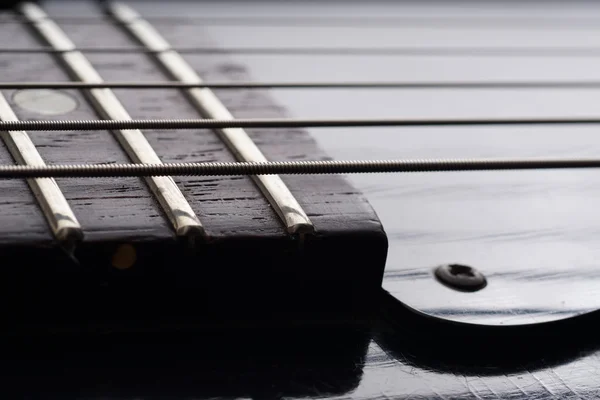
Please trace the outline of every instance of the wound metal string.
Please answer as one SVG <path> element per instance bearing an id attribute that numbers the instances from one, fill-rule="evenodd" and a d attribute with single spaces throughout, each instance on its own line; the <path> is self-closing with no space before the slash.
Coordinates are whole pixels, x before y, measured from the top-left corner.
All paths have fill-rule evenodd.
<path id="1" fill-rule="evenodd" d="M 103 82 L 99 83 L 81 82 L 0 82 L 0 89 L 89 89 L 100 88 L 123 89 L 179 89 L 200 88 L 223 89 L 596 89 L 600 88 L 600 81 L 544 81 L 534 82 L 504 81 L 470 82 L 466 81 L 452 82 L 400 82 L 394 81 L 380 82 L 237 82 L 192 83 L 186 82 L 165 81 L 167 82 Z"/>
<path id="2" fill-rule="evenodd" d="M 0 121 L 0 131 L 21 130 L 32 131 L 125 130 L 132 129 L 150 130 L 155 129 L 185 129 L 250 128 L 332 128 L 343 127 L 352 128 L 356 127 L 427 126 L 475 126 L 498 125 L 546 125 L 579 124 L 600 124 L 600 117 L 588 118 L 532 118 L 498 119 L 420 119 L 394 118 L 366 119 L 314 119 L 280 118 L 234 119 L 223 120 L 211 119 L 119 120 L 41 120 L 19 121 Z"/>
<path id="3" fill-rule="evenodd" d="M 57 178 L 96 177 L 176 176 L 212 176 L 235 175 L 330 174 L 384 173 L 433 172 L 501 170 L 560 169 L 600 168 L 600 159 L 435 159 L 431 160 L 361 160 L 339 161 L 297 161 L 273 162 L 195 163 L 146 164 L 55 165 L 37 166 L 9 165 L 0 165 L 0 179 L 53 177 Z"/>
<path id="4" fill-rule="evenodd" d="M 506 56 L 529 57 L 555 57 L 559 56 L 580 57 L 600 57 L 600 47 L 497 47 L 493 48 L 487 47 L 348 47 L 344 48 L 320 46 L 322 47 L 287 47 L 283 48 L 271 47 L 179 47 L 171 49 L 181 54 L 234 54 L 257 55 L 301 55 L 344 56 L 366 55 L 377 56 L 448 56 L 485 57 Z M 132 54 L 136 53 L 147 54 L 157 53 L 160 51 L 138 47 L 78 47 L 78 51 L 86 53 Z M 64 50 L 45 47 L 35 48 L 16 48 L 0 48 L 0 53 L 19 54 L 54 53 L 62 53 L 69 50 Z"/>

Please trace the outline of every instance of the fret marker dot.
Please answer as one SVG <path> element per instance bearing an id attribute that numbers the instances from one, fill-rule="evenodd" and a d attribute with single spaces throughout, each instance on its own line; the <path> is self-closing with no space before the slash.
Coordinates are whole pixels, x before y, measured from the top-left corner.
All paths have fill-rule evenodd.
<path id="1" fill-rule="evenodd" d="M 43 115 L 60 115 L 68 113 L 74 110 L 78 107 L 78 103 L 76 99 L 69 94 L 58 90 L 46 89 L 37 89 L 33 90 L 20 90 L 15 93 L 12 98 L 16 105 L 23 109 Z"/>
<path id="2" fill-rule="evenodd" d="M 123 244 L 118 247 L 115 252 L 112 258 L 112 266 L 118 269 L 122 270 L 131 268 L 135 264 L 137 257 L 135 248 L 129 244 Z"/>

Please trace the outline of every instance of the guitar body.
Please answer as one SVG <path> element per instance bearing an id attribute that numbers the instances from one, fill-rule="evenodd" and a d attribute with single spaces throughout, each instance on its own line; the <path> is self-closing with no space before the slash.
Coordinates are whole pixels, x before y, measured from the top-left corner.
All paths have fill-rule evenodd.
<path id="1" fill-rule="evenodd" d="M 249 177 L 174 177 L 211 239 L 189 242 L 178 237 L 142 178 L 56 179 L 86 235 L 73 249 L 58 245 L 26 181 L 1 180 L 0 243 L 5 254 L 22 261 L 3 270 L 5 310 L 10 341 L 4 359 L 8 373 L 23 395 L 96 396 L 107 398 L 475 398 L 596 398 L 600 355 L 597 337 L 599 219 L 594 200 L 600 186 L 596 170 L 568 170 L 288 176 L 281 177 L 313 222 L 318 234 L 306 237 L 290 236 L 270 203 Z M 242 48 L 238 51 L 182 55 L 205 82 L 301 82 L 404 81 L 409 82 L 600 81 L 596 58 L 590 55 L 566 56 L 559 50 L 599 46 L 595 16 L 600 8 L 592 3 L 478 4 L 358 2 L 286 3 L 271 2 L 224 3 L 182 2 L 129 2 L 173 47 Z M 600 92 L 589 89 L 431 89 L 214 89 L 215 95 L 236 118 L 500 118 L 589 117 L 597 114 Z M 252 129 L 246 131 L 269 160 L 392 159 L 506 157 L 598 157 L 597 125 L 533 126 Z M 134 36 L 92 2 L 48 1 L 41 6 L 79 48 L 141 46 Z M 125 163 L 131 160 L 110 131 L 27 132 L 47 163 Z M 99 114 L 83 90 L 69 89 L 51 93 L 16 90 L 1 90 L 19 119 L 99 119 Z M 164 162 L 235 161 L 235 156 L 212 131 L 149 131 L 143 133 Z M 133 119 L 197 118 L 199 113 L 182 91 L 171 89 L 114 89 L 114 93 Z M 151 53 L 84 54 L 105 82 L 172 80 Z M 4 82 L 67 81 L 74 79 L 58 55 L 0 53 Z M 249 54 L 243 47 L 294 48 L 402 47 L 422 50 L 420 54 Z M 41 48 L 49 44 L 18 14 L 6 13 L 0 40 L 1 48 Z M 468 270 L 449 284 L 438 272 L 453 264 Z M 426 49 L 484 48 L 471 54 L 428 54 Z M 544 56 L 511 54 L 506 49 L 546 48 Z M 0 145 L 0 163 L 15 163 L 11 153 Z M 129 246 L 135 249 L 135 268 L 122 259 Z M 474 274 L 486 282 L 474 288 L 470 285 Z"/>

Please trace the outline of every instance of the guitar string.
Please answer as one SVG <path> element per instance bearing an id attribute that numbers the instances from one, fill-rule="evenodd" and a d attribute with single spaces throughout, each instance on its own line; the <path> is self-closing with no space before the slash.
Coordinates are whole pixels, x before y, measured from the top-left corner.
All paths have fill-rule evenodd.
<path id="1" fill-rule="evenodd" d="M 140 174 L 243 174 L 298 173 L 337 173 L 435 171 L 474 170 L 485 169 L 595 168 L 600 166 L 600 160 L 419 160 L 373 161 L 285 162 L 210 164 L 160 164 L 85 165 L 32 167 L 28 166 L 0 166 L 0 174 L 12 173 L 30 177 L 50 173 L 54 176 L 77 176 L 81 174 Z M 182 129 L 232 127 L 326 127 L 442 125 L 600 123 L 600 118 L 589 119 L 529 119 L 507 120 L 402 120 L 398 119 L 360 120 L 318 120 L 302 119 L 268 120 L 264 119 L 227 121 L 209 120 L 151 120 L 121 121 L 111 120 L 89 121 L 18 121 L 20 127 L 10 126 L 16 122 L 0 123 L 0 130 L 63 130 L 114 129 Z M 553 55 L 566 52 L 570 55 L 600 55 L 599 48 L 498 48 L 494 49 L 484 48 L 318 48 L 222 48 L 196 47 L 176 49 L 180 52 L 206 53 L 287 54 L 419 54 L 494 55 L 498 54 Z M 270 88 L 347 87 L 351 88 L 370 87 L 411 87 L 415 88 L 444 87 L 490 88 L 499 87 L 593 87 L 595 82 L 509 82 L 409 83 L 391 82 L 373 83 L 369 82 L 273 83 L 235 83 L 195 85 L 154 82 L 146 84 L 120 83 L 107 83 L 97 87 L 163 88 L 187 87 L 240 88 Z M 156 51 L 137 48 L 91 48 L 79 50 L 90 52 L 130 52 L 152 53 Z M 21 53 L 58 53 L 63 52 L 52 49 L 0 49 L 0 52 Z M 66 83 L 54 82 L 45 87 L 66 87 Z M 36 83 L 26 82 L 17 88 L 35 87 Z M 82 88 L 82 85 L 73 85 L 69 88 Z M 9 88 L 10 83 L 2 88 Z"/>
<path id="2" fill-rule="evenodd" d="M 429 82 L 406 82 L 392 81 L 370 82 L 350 81 L 328 82 L 286 82 L 282 81 L 272 82 L 214 82 L 194 83 L 169 81 L 159 82 L 104 82 L 100 83 L 80 82 L 0 82 L 0 89 L 88 89 L 101 88 L 124 89 L 175 89 L 198 88 L 227 89 L 357 89 L 596 89 L 600 88 L 600 81 L 540 81 L 536 82 L 526 81 L 495 81 L 479 82 L 475 81 L 439 82 L 435 81 Z"/>
<path id="3" fill-rule="evenodd" d="M 45 131 L 110 130 L 123 130 L 140 129 L 144 130 L 159 129 L 181 129 L 185 130 L 202 129 L 243 128 L 340 128 L 372 127 L 443 126 L 464 126 L 515 125 L 565 125 L 600 124 L 600 117 L 580 118 L 566 118 L 559 118 L 468 119 L 418 119 L 396 118 L 354 119 L 320 119 L 284 118 L 230 119 L 162 119 L 110 120 L 37 120 L 15 121 L 0 121 L 0 131 L 15 130 Z"/>
<path id="4" fill-rule="evenodd" d="M 545 47 L 498 47 L 494 48 L 478 47 L 350 47 L 343 48 L 337 47 L 289 47 L 285 48 L 269 47 L 195 47 L 179 47 L 170 49 L 182 54 L 231 54 L 254 55 L 306 55 L 339 56 L 367 55 L 376 56 L 431 56 L 484 57 L 507 56 L 530 57 L 554 57 L 559 56 L 582 57 L 600 57 L 600 47 Z M 137 47 L 82 47 L 77 50 L 88 53 L 139 54 L 153 54 L 160 51 Z M 0 53 L 17 54 L 44 54 L 61 53 L 65 51 L 46 47 L 32 48 L 1 48 Z"/>
<path id="5" fill-rule="evenodd" d="M 544 17 L 540 18 L 532 17 L 503 17 L 489 16 L 467 17 L 456 17 L 384 16 L 363 16 L 359 17 L 345 16 L 324 16 L 320 17 L 308 16 L 296 16 L 292 17 L 280 16 L 275 17 L 237 16 L 230 17 L 216 16 L 207 17 L 199 16 L 148 16 L 143 17 L 154 24 L 167 23 L 175 23 L 183 25 L 222 26 L 267 26 L 271 27 L 288 26 L 361 27 L 420 27 L 424 26 L 437 28 L 454 27 L 459 27 L 463 29 L 500 28 L 515 28 L 519 27 L 534 28 L 567 28 L 575 30 L 599 27 L 597 18 L 574 17 L 562 18 Z M 106 16 L 80 16 L 57 16 L 53 18 L 56 22 L 64 24 L 105 24 L 112 20 Z M 5 15 L 0 18 L 0 23 L 30 23 L 17 15 Z"/>
<path id="6" fill-rule="evenodd" d="M 176 176 L 268 175 L 299 174 L 338 174 L 383 173 L 436 172 L 467 171 L 521 170 L 600 168 L 600 159 L 559 159 L 542 158 L 538 159 L 472 159 L 396 160 L 356 160 L 261 162 L 203 163 L 125 164 L 86 164 L 31 166 L 15 165 L 0 165 L 0 179 L 54 177 L 67 178 L 84 177 L 88 178 L 99 177 Z"/>

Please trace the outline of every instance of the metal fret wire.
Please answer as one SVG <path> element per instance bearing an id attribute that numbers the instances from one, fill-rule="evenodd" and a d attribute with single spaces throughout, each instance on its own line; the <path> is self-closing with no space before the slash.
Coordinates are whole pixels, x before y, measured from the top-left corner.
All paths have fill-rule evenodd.
<path id="1" fill-rule="evenodd" d="M 437 159 L 433 160 L 372 160 L 257 162 L 213 163 L 180 163 L 146 164 L 57 165 L 35 166 L 0 165 L 0 178 L 65 177 L 113 177 L 187 175 L 217 176 L 222 175 L 269 175 L 292 174 L 330 174 L 428 172 L 510 170 L 547 169 L 569 169 L 600 168 L 600 159 L 451 159 L 447 160 Z"/>
<path id="2" fill-rule="evenodd" d="M 571 48 L 549 47 L 545 48 L 539 47 L 498 47 L 494 48 L 472 47 L 421 47 L 417 48 L 407 47 L 349 47 L 345 48 L 320 46 L 322 47 L 290 47 L 286 48 L 264 47 L 180 47 L 170 49 L 182 54 L 231 54 L 262 55 L 326 55 L 337 56 L 346 55 L 401 56 L 466 56 L 470 57 L 479 56 L 511 56 L 544 57 L 564 56 L 579 57 L 600 57 L 600 47 L 581 47 Z M 137 47 L 82 47 L 77 49 L 83 53 L 143 54 L 153 54 L 159 51 Z M 45 53 L 61 53 L 65 50 L 44 47 L 38 48 L 0 48 L 0 53 L 28 54 Z"/>
<path id="3" fill-rule="evenodd" d="M 75 79 L 86 82 L 101 83 L 102 79 L 93 66 L 58 25 L 51 20 L 42 8 L 32 3 L 25 2 L 20 4 L 19 8 L 22 14 L 31 21 L 31 25 L 39 36 L 53 48 L 63 50 L 58 56 L 60 63 L 69 75 Z M 163 176 L 159 177 L 146 177 L 145 181 L 169 220 L 175 232 L 179 236 L 194 237 L 205 233 L 203 226 L 177 185 L 172 178 Z M 110 129 L 127 155 L 133 162 L 153 164 L 160 164 L 160 159 L 141 131 L 133 129 L 126 130 Z M 84 92 L 90 104 L 99 115 L 110 119 L 131 119 L 127 111 L 110 89 L 92 89 Z"/>
<path id="4" fill-rule="evenodd" d="M 166 39 L 150 24 L 146 21 L 133 9 L 125 4 L 115 3 L 108 3 L 105 10 L 117 21 L 121 22 L 124 30 L 139 43 L 145 47 L 157 52 L 154 56 L 155 60 L 172 79 L 180 82 L 203 83 L 202 79 L 180 54 L 174 51 Z M 270 204 L 290 234 L 314 233 L 315 229 L 309 217 L 285 183 L 279 176 L 252 175 L 251 178 Z M 215 132 L 233 154 L 238 161 L 253 162 L 264 162 L 269 161 L 244 129 L 215 129 Z M 187 100 L 202 117 L 224 120 L 233 120 L 234 116 L 221 100 L 209 89 L 202 89 L 195 88 L 184 90 Z"/>
<path id="5" fill-rule="evenodd" d="M 74 244 L 82 240 L 84 236 L 81 226 L 60 188 L 54 179 L 28 179 L 27 182 L 50 228 L 53 235 L 69 252 Z M 45 165 L 44 160 L 27 133 L 23 131 L 0 131 L 0 135 L 12 157 L 17 164 L 28 165 Z M 0 92 L 0 120 L 7 120 L 17 121 L 18 119 L 12 108 L 4 96 Z"/>
<path id="6" fill-rule="evenodd" d="M 60 131 L 93 130 L 122 130 L 145 129 L 181 129 L 185 130 L 225 128 L 304 128 L 311 127 L 318 128 L 349 127 L 375 127 L 438 126 L 476 126 L 499 125 L 525 125 L 600 124 L 600 117 L 592 118 L 529 118 L 507 119 L 416 119 L 394 118 L 370 119 L 307 119 L 285 118 L 229 119 L 225 120 L 209 119 L 170 119 L 130 120 L 39 120 L 17 121 L 0 121 L 0 130 Z"/>
<path id="7" fill-rule="evenodd" d="M 100 83 L 82 82 L 0 82 L 0 89 L 85 89 L 102 88 L 125 89 L 175 89 L 198 88 L 227 89 L 352 89 L 496 89 L 544 89 L 548 88 L 557 89 L 600 89 L 600 81 L 543 81 L 535 82 L 503 81 L 473 82 L 464 81 L 452 82 L 398 82 L 394 81 L 368 82 L 355 81 L 351 82 L 228 82 L 198 83 L 167 81 L 163 82 L 127 82 L 104 82 Z"/>

